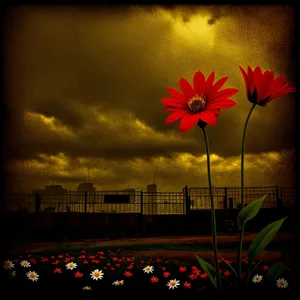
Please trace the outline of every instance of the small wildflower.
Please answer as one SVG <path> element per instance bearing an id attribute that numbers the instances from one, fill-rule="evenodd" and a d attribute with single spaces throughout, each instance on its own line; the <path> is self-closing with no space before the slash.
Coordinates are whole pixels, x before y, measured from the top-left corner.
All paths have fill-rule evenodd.
<path id="1" fill-rule="evenodd" d="M 184 272 L 188 269 L 184 266 L 180 266 L 179 271 L 180 272 Z"/>
<path id="2" fill-rule="evenodd" d="M 85 286 L 81 289 L 84 290 L 91 290 L 93 289 L 89 286 Z"/>
<path id="3" fill-rule="evenodd" d="M 102 271 L 102 270 L 95 269 L 95 270 L 90 273 L 91 277 L 93 280 L 97 280 L 99 279 L 101 280 L 103 278 L 104 274 Z"/>
<path id="4" fill-rule="evenodd" d="M 133 274 L 131 272 L 127 271 L 125 271 L 124 276 L 129 277 L 133 276 Z"/>
<path id="5" fill-rule="evenodd" d="M 184 284 L 184 288 L 189 289 L 192 287 L 191 284 L 192 283 L 185 282 Z"/>
<path id="6" fill-rule="evenodd" d="M 67 269 L 72 270 L 77 267 L 77 264 L 73 262 L 69 262 L 71 263 L 67 263 L 66 266 Z"/>
<path id="7" fill-rule="evenodd" d="M 276 280 L 276 285 L 277 287 L 282 289 L 288 287 L 288 282 L 283 278 L 279 278 L 281 279 Z"/>
<path id="8" fill-rule="evenodd" d="M 112 285 L 119 286 L 124 285 L 124 280 L 117 280 L 113 282 Z"/>
<path id="9" fill-rule="evenodd" d="M 153 273 L 154 269 L 154 267 L 149 265 L 147 266 L 142 270 L 146 273 L 149 274 L 149 273 Z"/>
<path id="10" fill-rule="evenodd" d="M 82 278 L 83 277 L 83 273 L 82 273 L 78 271 L 74 274 L 75 279 L 76 278 Z"/>
<path id="11" fill-rule="evenodd" d="M 168 289 L 173 289 L 177 288 L 180 284 L 180 281 L 175 279 L 171 280 L 167 283 L 167 286 L 170 288 Z"/>
<path id="12" fill-rule="evenodd" d="M 159 281 L 157 277 L 156 276 L 152 276 L 150 279 L 150 282 L 153 283 L 157 283 Z"/>
<path id="13" fill-rule="evenodd" d="M 252 282 L 256 283 L 260 283 L 262 281 L 263 277 L 262 275 L 258 275 L 258 274 L 254 276 L 252 280 Z"/>
<path id="14" fill-rule="evenodd" d="M 34 271 L 30 271 L 26 273 L 27 278 L 32 281 L 38 281 L 39 277 L 38 279 L 39 275 Z"/>
<path id="15" fill-rule="evenodd" d="M 12 261 L 8 260 L 6 261 L 4 261 L 3 266 L 6 270 L 9 269 L 15 268 L 14 267 L 14 263 Z"/>
<path id="16" fill-rule="evenodd" d="M 194 280 L 198 277 L 194 274 L 190 274 L 188 275 L 191 280 Z"/>
<path id="17" fill-rule="evenodd" d="M 55 268 L 53 272 L 57 274 L 61 274 L 62 272 L 60 268 Z"/>
<path id="18" fill-rule="evenodd" d="M 25 260 L 24 260 L 20 262 L 20 265 L 23 267 L 28 268 L 26 267 L 31 267 L 31 265 L 29 261 Z"/>
<path id="19" fill-rule="evenodd" d="M 265 265 L 262 267 L 263 272 L 264 271 L 267 271 L 270 267 Z"/>

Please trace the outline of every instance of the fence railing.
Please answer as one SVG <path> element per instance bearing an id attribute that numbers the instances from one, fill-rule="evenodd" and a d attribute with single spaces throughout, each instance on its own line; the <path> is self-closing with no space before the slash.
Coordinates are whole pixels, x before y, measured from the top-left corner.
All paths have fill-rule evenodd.
<path id="1" fill-rule="evenodd" d="M 248 205 L 258 198 L 264 195 L 268 195 L 263 203 L 262 208 L 274 208 L 278 207 L 279 203 L 287 201 L 286 199 L 281 197 L 286 197 L 289 195 L 288 203 L 293 203 L 293 198 L 291 197 L 296 195 L 294 194 L 288 194 L 284 193 L 280 198 L 280 188 L 277 186 L 273 186 L 269 187 L 244 187 L 244 204 Z M 241 187 L 213 187 L 214 205 L 216 209 L 239 208 L 241 200 Z M 189 188 L 189 194 L 191 202 L 191 209 L 211 209 L 210 199 L 209 188 L 204 188 Z M 291 188 L 294 192 L 296 190 Z"/>
<path id="2" fill-rule="evenodd" d="M 210 209 L 210 197 L 208 188 L 190 188 L 186 187 L 180 192 L 160 192 L 154 193 L 139 191 L 98 191 L 92 192 L 70 191 L 62 193 L 57 193 L 19 194 L 11 194 L 7 196 L 7 211 L 48 212 L 53 212 L 102 213 L 136 213 L 146 215 L 182 215 L 194 210 L 206 210 Z M 292 207 L 295 202 L 296 192 L 294 188 L 280 188 L 276 186 L 270 187 L 245 187 L 244 198 L 245 204 L 249 204 L 259 197 L 266 194 L 267 197 L 263 204 L 262 208 L 273 208 Z M 232 209 L 240 207 L 240 202 L 241 188 L 237 187 L 214 187 L 213 190 L 215 209 Z"/>

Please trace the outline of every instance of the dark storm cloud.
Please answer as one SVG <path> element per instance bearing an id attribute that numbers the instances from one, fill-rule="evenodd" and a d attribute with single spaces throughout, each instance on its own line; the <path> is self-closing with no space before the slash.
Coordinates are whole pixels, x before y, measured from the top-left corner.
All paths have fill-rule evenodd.
<path id="1" fill-rule="evenodd" d="M 222 110 L 217 126 L 208 128 L 212 152 L 223 157 L 239 156 L 243 125 L 251 105 L 246 99 L 242 76 L 239 72 L 238 65 L 243 67 L 261 65 L 264 69 L 269 68 L 275 71 L 276 76 L 286 75 L 290 81 L 295 80 L 290 68 L 292 61 L 290 57 L 293 36 L 293 13 L 289 7 L 186 6 L 176 5 L 171 7 L 145 6 L 141 7 L 102 8 L 98 7 L 17 7 L 8 14 L 5 35 L 5 78 L 11 142 L 6 148 L 11 159 L 26 159 L 37 158 L 39 153 L 54 155 L 61 152 L 74 159 L 78 156 L 102 157 L 120 161 L 140 157 L 146 160 L 156 156 L 170 157 L 175 153 L 188 152 L 197 156 L 205 152 L 202 133 L 197 127 L 181 136 L 179 132 L 179 121 L 165 126 L 164 121 L 168 114 L 162 110 L 163 106 L 159 100 L 168 96 L 167 87 L 178 88 L 178 79 L 185 76 L 191 83 L 193 73 L 199 69 L 207 75 L 216 70 L 216 77 L 230 76 L 225 86 L 237 88 L 241 91 L 234 98 L 238 105 L 230 110 Z M 293 145 L 294 117 L 294 96 L 288 96 L 271 104 L 266 108 L 256 107 L 251 119 L 247 135 L 247 153 L 257 153 L 290 149 Z M 147 125 L 147 131 L 140 133 L 135 121 L 140 121 Z M 111 123 L 99 123 L 96 119 L 102 115 L 110 119 Z M 197 16 L 207 16 L 204 23 L 197 23 Z M 26 111 L 34 114 L 24 122 Z M 114 114 L 113 110 L 119 110 L 121 114 Z M 128 117 L 129 112 L 133 114 L 133 118 Z M 193 30 L 197 33 L 193 40 Z M 49 122 L 54 116 L 54 123 Z"/>

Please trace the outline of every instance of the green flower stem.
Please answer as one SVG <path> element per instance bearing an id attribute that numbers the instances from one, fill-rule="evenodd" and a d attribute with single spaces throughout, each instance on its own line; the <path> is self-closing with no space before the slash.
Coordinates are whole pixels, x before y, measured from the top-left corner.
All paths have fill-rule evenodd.
<path id="1" fill-rule="evenodd" d="M 254 103 L 251 108 L 246 119 L 243 133 L 242 144 L 241 163 L 241 209 L 243 209 L 244 205 L 244 162 L 245 148 L 246 132 L 248 123 L 251 115 L 256 105 L 255 103 Z M 240 231 L 239 248 L 238 257 L 239 271 L 239 275 L 240 277 L 242 273 L 241 270 L 242 252 L 243 240 L 245 225 L 243 224 Z"/>
<path id="2" fill-rule="evenodd" d="M 221 291 L 220 290 L 220 280 L 219 267 L 217 251 L 216 227 L 216 218 L 214 204 L 212 186 L 211 182 L 210 161 L 210 153 L 209 142 L 205 127 L 202 128 L 204 134 L 205 144 L 206 146 L 207 164 L 208 180 L 210 197 L 211 203 L 211 214 L 212 230 L 213 242 L 214 262 L 216 274 L 217 292 Z"/>

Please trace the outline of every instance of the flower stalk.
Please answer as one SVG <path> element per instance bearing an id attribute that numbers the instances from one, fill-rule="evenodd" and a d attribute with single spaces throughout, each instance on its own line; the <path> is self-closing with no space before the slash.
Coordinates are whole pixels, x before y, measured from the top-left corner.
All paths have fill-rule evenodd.
<path id="1" fill-rule="evenodd" d="M 245 208 L 244 207 L 244 163 L 245 149 L 246 133 L 249 120 L 252 113 L 256 105 L 256 103 L 254 103 L 251 108 L 248 114 L 245 122 L 242 140 L 242 144 L 241 161 L 241 209 Z M 241 227 L 240 231 L 239 248 L 238 256 L 239 276 L 241 277 L 242 272 L 241 271 L 242 250 L 243 244 L 243 240 L 245 225 L 244 223 Z"/>
<path id="2" fill-rule="evenodd" d="M 218 271 L 219 269 L 218 256 L 217 252 L 216 223 L 216 219 L 214 203 L 212 185 L 211 181 L 210 160 L 210 150 L 208 137 L 205 128 L 205 126 L 201 126 L 204 136 L 206 148 L 207 162 L 207 166 L 208 180 L 209 190 L 211 205 L 211 216 L 213 244 L 214 259 L 214 263 L 216 274 L 217 292 L 221 291 L 220 290 L 220 275 Z"/>

